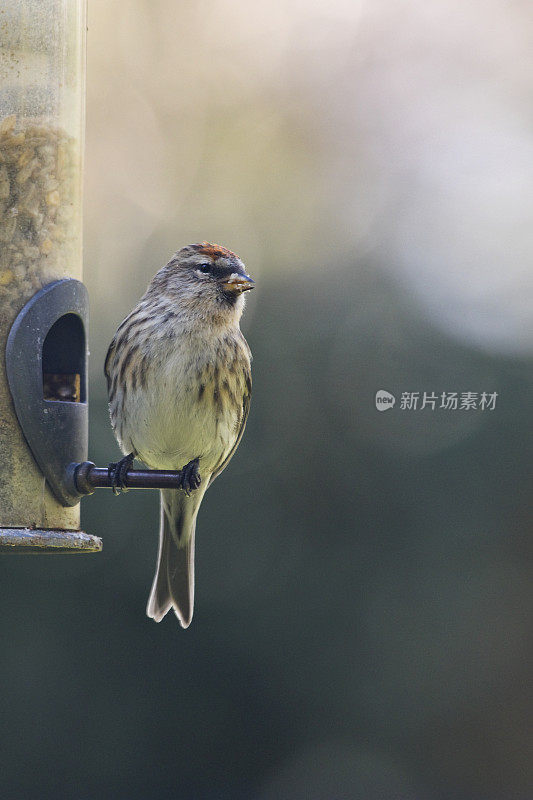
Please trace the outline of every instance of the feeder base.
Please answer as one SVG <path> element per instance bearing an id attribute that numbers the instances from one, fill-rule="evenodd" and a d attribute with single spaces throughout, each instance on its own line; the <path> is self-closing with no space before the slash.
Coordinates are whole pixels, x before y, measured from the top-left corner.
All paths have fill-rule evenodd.
<path id="1" fill-rule="evenodd" d="M 102 540 L 98 537 L 87 534 L 81 531 L 67 530 L 54 530 L 19 528 L 0 528 L 0 553 L 11 553 L 15 554 L 30 553 L 85 553 L 100 552 L 102 548 Z"/>

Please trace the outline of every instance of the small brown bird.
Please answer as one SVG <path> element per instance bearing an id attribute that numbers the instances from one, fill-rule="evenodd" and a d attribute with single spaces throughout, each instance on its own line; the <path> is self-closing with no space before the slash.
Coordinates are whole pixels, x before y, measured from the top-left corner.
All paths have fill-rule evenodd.
<path id="1" fill-rule="evenodd" d="M 205 491 L 226 466 L 237 448 L 245 427 L 251 396 L 251 352 L 238 324 L 245 306 L 243 293 L 254 286 L 241 260 L 232 252 L 220 246 L 205 242 L 184 247 L 155 275 L 143 297 L 118 328 L 109 348 L 105 362 L 111 423 L 125 458 L 110 467 L 116 485 L 124 488 L 127 471 L 136 457 L 153 469 L 182 470 L 182 488 L 161 490 L 160 536 L 157 568 L 147 608 L 147 615 L 159 623 L 172 606 L 183 628 L 188 627 L 192 619 L 194 596 L 194 550 L 196 517 Z"/>

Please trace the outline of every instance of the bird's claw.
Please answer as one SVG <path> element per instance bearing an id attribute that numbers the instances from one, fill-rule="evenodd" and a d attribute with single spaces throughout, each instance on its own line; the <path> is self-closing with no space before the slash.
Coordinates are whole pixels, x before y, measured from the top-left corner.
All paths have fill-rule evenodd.
<path id="1" fill-rule="evenodd" d="M 111 487 L 113 491 L 114 495 L 118 495 L 121 491 L 127 492 L 127 474 L 134 462 L 134 454 L 130 453 L 119 461 L 109 463 L 108 468 L 108 476 L 111 482 Z"/>
<path id="2" fill-rule="evenodd" d="M 191 492 L 199 488 L 201 481 L 201 477 L 199 471 L 199 458 L 195 458 L 182 468 L 181 473 L 181 487 L 187 496 L 189 497 Z"/>

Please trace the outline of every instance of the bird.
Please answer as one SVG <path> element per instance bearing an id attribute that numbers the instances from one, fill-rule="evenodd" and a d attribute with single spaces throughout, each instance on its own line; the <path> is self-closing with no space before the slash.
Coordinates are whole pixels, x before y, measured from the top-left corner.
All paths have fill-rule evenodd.
<path id="1" fill-rule="evenodd" d="M 172 607 L 182 627 L 187 628 L 192 620 L 194 601 L 194 553 L 197 514 L 206 490 L 228 464 L 242 438 L 249 412 L 252 388 L 250 348 L 240 329 L 246 292 L 255 286 L 239 256 L 227 248 L 204 241 L 183 247 L 155 274 L 142 298 L 118 327 L 107 353 L 104 370 L 107 381 L 111 425 L 124 457 L 108 466 L 114 491 L 127 490 L 127 473 L 136 458 L 152 469 L 181 470 L 180 489 L 160 489 L 160 529 L 156 571 L 146 610 L 147 616 L 159 623 Z"/>

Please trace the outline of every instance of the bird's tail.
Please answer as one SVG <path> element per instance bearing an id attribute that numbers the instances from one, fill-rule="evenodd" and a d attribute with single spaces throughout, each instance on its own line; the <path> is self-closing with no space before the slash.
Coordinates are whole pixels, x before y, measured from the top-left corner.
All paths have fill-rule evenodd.
<path id="1" fill-rule="evenodd" d="M 194 555 L 196 518 L 200 499 L 193 496 L 189 498 L 180 490 L 166 489 L 161 491 L 160 533 L 157 568 L 147 607 L 147 615 L 159 623 L 172 606 L 183 628 L 187 628 L 192 620 L 194 600 Z"/>

